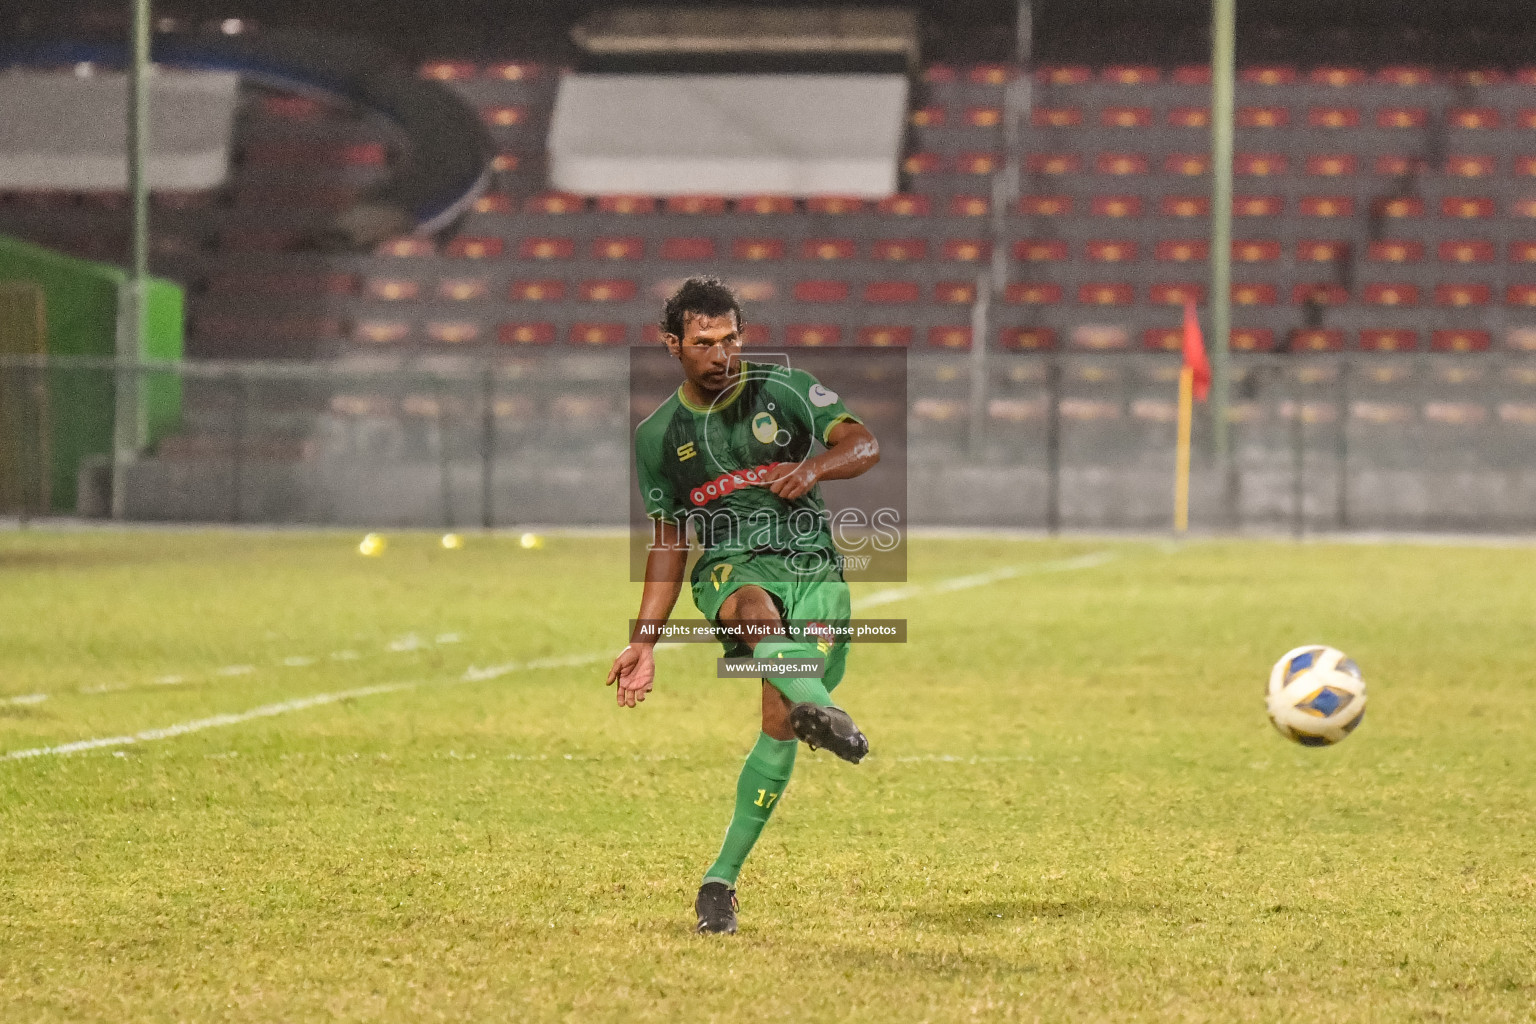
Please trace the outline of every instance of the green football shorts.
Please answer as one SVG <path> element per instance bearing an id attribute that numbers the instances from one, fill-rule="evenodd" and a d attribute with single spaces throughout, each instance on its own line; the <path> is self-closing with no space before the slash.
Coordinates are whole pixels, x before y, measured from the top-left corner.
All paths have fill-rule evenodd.
<path id="1" fill-rule="evenodd" d="M 815 642 L 815 624 L 823 624 L 839 630 L 830 641 L 818 643 L 821 655 L 828 659 L 823 684 L 829 692 L 839 684 L 845 671 L 849 642 L 845 630 L 851 618 L 850 591 L 836 563 L 814 574 L 800 574 L 789 567 L 785 558 L 776 554 L 745 554 L 714 564 L 692 587 L 693 602 L 706 619 L 717 625 L 720 608 L 729 596 L 742 586 L 758 586 L 773 596 L 783 619 L 804 627 L 810 623 L 804 642 Z M 748 657 L 752 653 L 748 647 L 732 637 L 721 636 L 725 657 Z"/>

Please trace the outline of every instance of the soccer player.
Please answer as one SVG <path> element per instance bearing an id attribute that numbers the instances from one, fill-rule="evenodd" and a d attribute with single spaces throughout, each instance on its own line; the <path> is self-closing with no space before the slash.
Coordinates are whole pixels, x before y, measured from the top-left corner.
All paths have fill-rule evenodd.
<path id="1" fill-rule="evenodd" d="M 846 669 L 850 599 L 818 484 L 861 475 L 879 460 L 878 442 L 833 392 L 804 371 L 741 359 L 742 312 L 734 293 L 715 278 L 690 278 L 666 302 L 661 327 L 668 350 L 679 362 L 684 382 L 635 432 L 637 477 L 652 528 L 637 628 L 607 674 L 620 706 L 634 708 L 653 689 L 655 627 L 667 621 L 681 592 L 688 554 L 690 525 L 702 549 L 691 578 L 692 600 L 717 629 L 727 657 L 766 659 L 823 659 L 824 676 L 763 677 L 761 732 L 739 775 L 734 811 L 719 855 L 705 874 L 695 905 L 698 933 L 736 932 L 736 884 L 740 868 L 788 785 L 799 741 L 856 764 L 868 753 L 868 740 L 830 696 Z"/>

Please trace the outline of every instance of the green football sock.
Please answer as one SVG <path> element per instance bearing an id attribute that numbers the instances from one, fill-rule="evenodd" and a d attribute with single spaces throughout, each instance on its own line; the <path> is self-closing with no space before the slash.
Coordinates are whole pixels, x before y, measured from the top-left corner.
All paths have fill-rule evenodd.
<path id="1" fill-rule="evenodd" d="M 810 703 L 824 707 L 832 705 L 831 696 L 819 678 L 784 678 L 773 676 L 764 678 L 792 703 Z M 780 658 L 801 659 L 826 658 L 815 643 L 798 643 L 778 638 L 769 638 L 758 642 L 752 655 L 757 659 Z"/>
<path id="2" fill-rule="evenodd" d="M 721 849 L 714 864 L 709 869 L 703 881 L 720 881 L 734 888 L 743 863 L 762 831 L 786 787 L 794 766 L 798 743 L 794 740 L 775 740 L 763 732 L 746 759 L 738 780 L 734 812 Z"/>

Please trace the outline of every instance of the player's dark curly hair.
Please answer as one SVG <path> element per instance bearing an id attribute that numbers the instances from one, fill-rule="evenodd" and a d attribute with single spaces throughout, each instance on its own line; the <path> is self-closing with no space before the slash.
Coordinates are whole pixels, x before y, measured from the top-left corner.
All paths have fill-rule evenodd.
<path id="1" fill-rule="evenodd" d="M 666 302 L 659 327 L 663 333 L 683 338 L 688 315 L 715 317 L 733 312 L 738 330 L 745 324 L 739 300 L 733 291 L 715 276 L 696 276 L 685 280 Z"/>

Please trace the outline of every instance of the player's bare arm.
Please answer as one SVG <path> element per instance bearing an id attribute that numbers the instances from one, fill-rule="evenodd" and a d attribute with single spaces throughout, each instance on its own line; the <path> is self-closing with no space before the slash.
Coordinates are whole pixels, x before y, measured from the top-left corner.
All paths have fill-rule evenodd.
<path id="1" fill-rule="evenodd" d="M 784 467 L 783 471 L 769 478 L 769 489 L 777 496 L 787 501 L 794 501 L 810 491 L 819 481 L 852 479 L 864 473 L 878 463 L 880 455 L 878 441 L 863 424 L 846 421 L 834 425 L 829 432 L 825 451 L 793 466 Z"/>
<path id="2" fill-rule="evenodd" d="M 654 634 L 643 634 L 646 624 L 657 626 L 667 621 L 681 593 L 688 555 L 683 527 L 658 519 L 647 559 L 645 577 L 636 629 L 629 645 L 618 655 L 610 669 L 605 683 L 616 686 L 617 703 L 623 707 L 634 707 L 645 698 L 654 686 Z"/>

